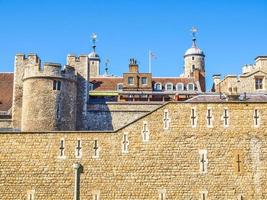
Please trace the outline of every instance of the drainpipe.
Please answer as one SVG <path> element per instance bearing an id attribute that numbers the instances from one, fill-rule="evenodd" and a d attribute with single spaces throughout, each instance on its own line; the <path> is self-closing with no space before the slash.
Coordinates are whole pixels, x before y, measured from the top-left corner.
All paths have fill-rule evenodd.
<path id="1" fill-rule="evenodd" d="M 74 165 L 73 163 L 73 167 L 75 172 L 75 176 L 74 191 L 74 200 L 80 200 L 80 174 L 81 164 L 79 163 L 75 163 Z"/>

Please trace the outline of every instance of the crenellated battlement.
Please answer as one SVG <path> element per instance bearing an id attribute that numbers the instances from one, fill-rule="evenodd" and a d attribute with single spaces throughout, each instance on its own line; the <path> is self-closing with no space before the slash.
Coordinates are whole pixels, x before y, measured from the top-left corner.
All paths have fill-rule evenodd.
<path id="1" fill-rule="evenodd" d="M 88 57 L 87 55 L 83 55 L 77 56 L 72 54 L 68 54 L 67 57 L 67 64 L 70 65 L 74 63 L 81 62 L 86 62 L 88 58 Z"/>
<path id="2" fill-rule="evenodd" d="M 29 67 L 25 68 L 24 73 L 23 80 L 31 78 L 51 78 L 68 79 L 74 81 L 76 81 L 76 77 L 75 70 L 73 67 L 65 65 L 63 71 L 61 64 L 57 63 L 44 63 L 44 66 L 42 67 L 39 65 L 27 66 Z"/>

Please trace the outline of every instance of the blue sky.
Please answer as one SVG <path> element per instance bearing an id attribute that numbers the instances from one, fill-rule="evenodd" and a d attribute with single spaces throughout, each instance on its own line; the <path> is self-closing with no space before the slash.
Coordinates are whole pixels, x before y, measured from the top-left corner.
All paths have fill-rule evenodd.
<path id="1" fill-rule="evenodd" d="M 72 53 L 77 55 L 82 54 L 88 54 L 91 50 L 90 34 L 94 32 L 98 34 L 97 50 L 102 60 L 102 73 L 105 59 L 110 59 L 110 73 L 120 75 L 128 70 L 128 58 L 135 57 L 139 62 L 141 71 L 148 72 L 148 50 L 150 49 L 157 55 L 157 59 L 152 62 L 152 71 L 154 76 L 177 76 L 183 72 L 183 54 L 191 45 L 191 37 L 190 30 L 192 26 L 196 26 L 199 31 L 197 35 L 197 44 L 206 53 L 206 68 L 208 87 L 209 89 L 212 81 L 211 76 L 216 73 L 227 74 L 235 74 L 240 73 L 242 65 L 254 62 L 254 58 L 258 55 L 267 55 L 267 0 L 261 0 L 105 0 L 75 0 L 71 1 L 27 0 L 22 1 L 16 0 L 0 0 L 0 17 L 1 21 L 0 40 L 0 72 L 13 71 L 14 57 L 16 53 L 37 53 L 43 62 L 58 62 L 65 65 L 67 54 Z"/>

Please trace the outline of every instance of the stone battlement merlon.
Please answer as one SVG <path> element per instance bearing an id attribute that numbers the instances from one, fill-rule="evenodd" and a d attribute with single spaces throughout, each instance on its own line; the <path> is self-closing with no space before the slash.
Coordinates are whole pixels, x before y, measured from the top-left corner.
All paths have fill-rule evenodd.
<path id="1" fill-rule="evenodd" d="M 76 81 L 76 76 L 74 68 L 70 66 L 65 66 L 63 70 L 61 64 L 57 63 L 45 62 L 43 68 L 39 67 L 42 65 L 36 66 L 37 65 L 31 66 L 29 66 L 25 68 L 24 73 L 23 80 L 31 78 L 49 78 L 66 79 L 74 81 Z"/>
<path id="2" fill-rule="evenodd" d="M 83 54 L 79 56 L 77 56 L 73 54 L 68 54 L 67 57 L 67 63 L 78 62 L 85 61 L 83 60 L 89 56 Z"/>
<path id="3" fill-rule="evenodd" d="M 41 62 L 41 61 L 37 54 L 31 53 L 30 53 L 27 55 L 21 53 L 17 53 L 19 54 L 16 54 L 16 60 L 27 61 L 32 64 L 40 64 Z"/>

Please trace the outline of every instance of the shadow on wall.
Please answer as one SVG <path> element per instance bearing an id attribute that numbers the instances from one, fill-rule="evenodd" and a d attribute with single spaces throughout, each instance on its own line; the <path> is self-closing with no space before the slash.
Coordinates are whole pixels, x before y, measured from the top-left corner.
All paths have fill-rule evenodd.
<path id="1" fill-rule="evenodd" d="M 95 130 L 102 131 L 110 131 L 114 130 L 113 122 L 114 124 L 114 122 L 112 117 L 113 113 L 105 101 L 100 101 L 102 102 L 98 102 L 90 103 L 88 107 L 87 118 L 87 120 L 88 130 L 93 131 L 97 131 Z"/>

